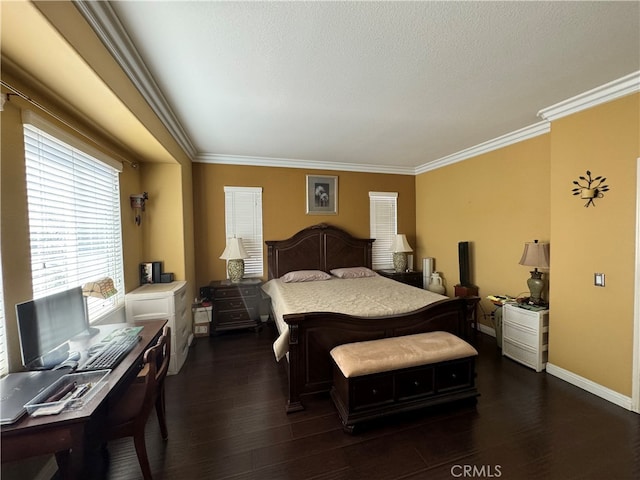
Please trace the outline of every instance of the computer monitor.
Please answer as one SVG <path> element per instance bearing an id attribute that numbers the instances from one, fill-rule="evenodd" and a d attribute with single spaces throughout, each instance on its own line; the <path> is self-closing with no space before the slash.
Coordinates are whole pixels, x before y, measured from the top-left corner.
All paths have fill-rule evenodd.
<path id="1" fill-rule="evenodd" d="M 21 303 L 16 305 L 16 311 L 22 358 L 23 365 L 28 369 L 52 368 L 67 358 L 68 352 L 68 340 L 80 334 L 88 332 L 89 327 L 86 312 L 85 303 L 81 286 L 55 294 Z"/>

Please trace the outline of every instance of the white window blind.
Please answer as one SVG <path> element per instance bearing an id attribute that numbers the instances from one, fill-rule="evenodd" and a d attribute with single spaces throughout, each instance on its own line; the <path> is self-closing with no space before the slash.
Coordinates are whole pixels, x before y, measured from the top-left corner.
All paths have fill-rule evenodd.
<path id="1" fill-rule="evenodd" d="M 262 221 L 262 187 L 237 187 L 225 186 L 225 214 L 226 238 L 242 238 L 243 245 L 249 257 L 244 259 L 245 267 L 245 277 L 261 277 L 263 273 L 263 244 Z"/>
<path id="2" fill-rule="evenodd" d="M 392 244 L 397 232 L 397 192 L 369 192 L 370 204 L 370 237 L 375 239 L 372 248 L 372 263 L 374 269 L 388 269 L 393 268 Z"/>
<path id="3" fill-rule="evenodd" d="M 89 155 L 96 150 L 30 113 L 25 116 L 24 133 L 33 294 L 37 298 L 78 286 L 92 280 L 111 276 L 118 291 L 116 295 L 107 299 L 88 297 L 89 319 L 92 321 L 111 310 L 123 301 L 124 297 L 119 180 L 120 162 L 110 159 L 105 160 L 103 154 Z"/>

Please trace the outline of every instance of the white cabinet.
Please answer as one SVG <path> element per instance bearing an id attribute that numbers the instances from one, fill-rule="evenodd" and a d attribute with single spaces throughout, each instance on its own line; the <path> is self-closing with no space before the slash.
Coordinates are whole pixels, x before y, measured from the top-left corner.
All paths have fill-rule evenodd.
<path id="1" fill-rule="evenodd" d="M 186 281 L 177 281 L 169 283 L 145 284 L 129 293 L 125 297 L 126 317 L 128 321 L 141 321 L 166 318 L 171 329 L 171 355 L 168 374 L 172 375 L 178 373 L 187 357 L 189 345 L 191 344 L 193 337 L 191 321 L 191 309 L 186 297 Z"/>
<path id="2" fill-rule="evenodd" d="M 502 354 L 508 357 L 534 369 L 539 372 L 545 369 L 548 357 L 549 310 L 529 309 L 513 304 L 505 304 L 503 311 L 502 333 L 503 337 L 502 344 Z"/>

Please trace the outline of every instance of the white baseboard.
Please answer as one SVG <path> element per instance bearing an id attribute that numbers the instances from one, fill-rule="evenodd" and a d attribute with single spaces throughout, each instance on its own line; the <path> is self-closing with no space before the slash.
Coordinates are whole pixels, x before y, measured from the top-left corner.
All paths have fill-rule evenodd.
<path id="1" fill-rule="evenodd" d="M 492 327 L 487 326 L 480 323 L 477 325 L 479 326 L 479 330 L 480 332 L 491 336 L 495 338 L 496 336 L 495 329 Z"/>
<path id="2" fill-rule="evenodd" d="M 547 362 L 546 369 L 547 373 L 567 382 L 612 403 L 628 410 L 632 411 L 632 401 L 631 397 L 625 396 L 574 373 Z"/>

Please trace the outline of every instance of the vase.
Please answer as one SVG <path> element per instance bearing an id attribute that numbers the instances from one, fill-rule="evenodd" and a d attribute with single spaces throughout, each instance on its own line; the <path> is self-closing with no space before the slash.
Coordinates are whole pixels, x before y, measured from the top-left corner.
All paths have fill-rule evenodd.
<path id="1" fill-rule="evenodd" d="M 429 291 L 443 295 L 444 295 L 445 291 L 445 287 L 444 287 L 442 278 L 440 276 L 439 272 L 433 272 L 431 275 L 428 287 L 427 288 Z"/>

